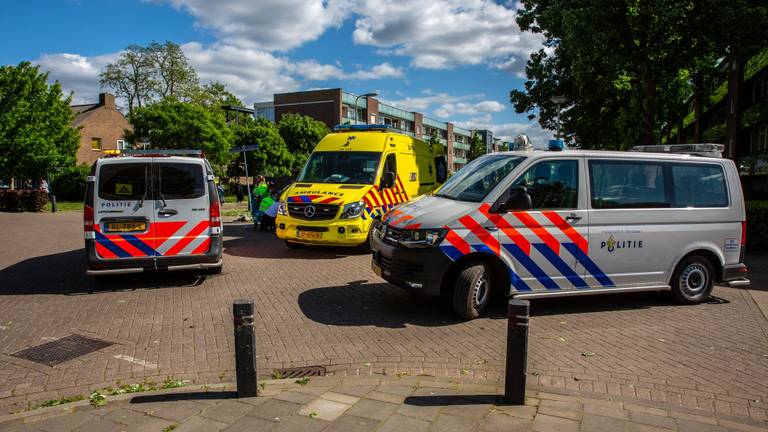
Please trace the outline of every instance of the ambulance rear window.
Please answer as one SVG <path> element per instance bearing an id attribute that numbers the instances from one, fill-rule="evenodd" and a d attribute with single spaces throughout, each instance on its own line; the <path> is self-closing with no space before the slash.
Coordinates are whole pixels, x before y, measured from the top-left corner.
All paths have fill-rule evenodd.
<path id="1" fill-rule="evenodd" d="M 149 175 L 149 165 L 145 163 L 128 163 L 124 164 L 106 164 L 100 167 L 98 179 L 98 195 L 101 199 L 110 200 L 139 200 L 145 197 L 147 190 L 147 186 Z"/>

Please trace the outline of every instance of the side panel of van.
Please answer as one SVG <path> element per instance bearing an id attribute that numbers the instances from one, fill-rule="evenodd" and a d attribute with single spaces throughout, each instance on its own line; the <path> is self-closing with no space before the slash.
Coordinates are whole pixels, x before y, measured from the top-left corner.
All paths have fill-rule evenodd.
<path id="1" fill-rule="evenodd" d="M 722 163 L 700 160 L 689 161 L 649 160 L 627 160 L 590 158 L 588 162 L 590 182 L 589 243 L 592 259 L 605 270 L 617 286 L 663 286 L 668 284 L 675 265 L 684 255 L 694 250 L 706 250 L 716 254 L 722 266 L 725 253 L 738 256 L 741 227 L 740 213 L 729 193 L 729 183 Z"/>
<path id="2" fill-rule="evenodd" d="M 100 164 L 95 173 L 96 180 L 94 188 L 94 213 L 95 253 L 98 258 L 107 260 L 130 259 L 154 256 L 153 213 L 151 178 L 151 163 L 148 159 L 140 161 L 124 161 Z"/>
<path id="3" fill-rule="evenodd" d="M 153 165 L 153 175 L 155 184 L 154 215 L 156 222 L 156 241 L 155 248 L 158 256 L 162 257 L 205 254 L 210 248 L 209 192 L 206 183 L 205 169 L 202 163 L 191 163 L 164 161 L 156 158 Z"/>

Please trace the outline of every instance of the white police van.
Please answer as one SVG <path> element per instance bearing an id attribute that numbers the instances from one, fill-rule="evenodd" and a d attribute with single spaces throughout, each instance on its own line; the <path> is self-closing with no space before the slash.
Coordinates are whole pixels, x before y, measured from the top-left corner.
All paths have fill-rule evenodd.
<path id="1" fill-rule="evenodd" d="M 87 274 L 95 275 L 140 272 L 150 270 L 205 270 L 211 273 L 219 273 L 222 267 L 222 229 L 219 200 L 210 163 L 197 150 L 150 150 L 146 151 L 125 151 L 121 156 L 101 158 L 96 161 L 87 182 L 84 212 L 85 247 L 87 260 Z"/>
<path id="2" fill-rule="evenodd" d="M 689 146 L 648 146 L 631 152 L 581 151 L 518 151 L 488 154 L 473 161 L 451 177 L 437 192 L 398 206 L 376 224 L 371 238 L 373 270 L 393 284 L 422 295 L 451 294 L 455 312 L 470 320 L 484 312 L 494 291 L 520 298 L 531 298 L 642 291 L 671 291 L 679 302 L 687 304 L 700 303 L 709 297 L 714 281 L 738 286 L 749 285 L 743 260 L 746 228 L 744 201 L 736 166 L 733 161 L 719 157 L 722 145 L 704 144 Z"/>

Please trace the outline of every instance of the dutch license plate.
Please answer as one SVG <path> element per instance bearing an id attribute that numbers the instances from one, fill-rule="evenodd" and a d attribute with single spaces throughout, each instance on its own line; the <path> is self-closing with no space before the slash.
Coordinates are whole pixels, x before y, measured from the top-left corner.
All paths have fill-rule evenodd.
<path id="1" fill-rule="evenodd" d="M 146 231 L 146 222 L 110 222 L 106 224 L 106 232 L 123 232 Z"/>
<path id="2" fill-rule="evenodd" d="M 304 231 L 297 231 L 297 236 L 299 239 L 320 240 L 322 239 L 322 233 L 320 232 Z"/>

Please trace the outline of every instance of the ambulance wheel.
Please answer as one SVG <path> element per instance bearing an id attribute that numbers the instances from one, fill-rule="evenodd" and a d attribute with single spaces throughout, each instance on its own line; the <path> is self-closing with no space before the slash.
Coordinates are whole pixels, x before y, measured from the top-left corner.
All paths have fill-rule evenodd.
<path id="1" fill-rule="evenodd" d="M 479 263 L 467 263 L 459 273 L 454 287 L 452 303 L 454 312 L 464 318 L 469 320 L 477 318 L 484 312 L 490 302 L 492 295 L 492 290 L 490 278 L 490 270 L 485 264 Z"/>
<path id="2" fill-rule="evenodd" d="M 291 249 L 300 249 L 304 247 L 304 244 L 291 242 L 287 240 L 284 241 L 286 246 Z"/>
<path id="3" fill-rule="evenodd" d="M 713 278 L 714 274 L 713 267 L 710 261 L 702 256 L 693 255 L 686 258 L 679 263 L 673 275 L 672 282 L 672 292 L 676 300 L 682 304 L 693 304 L 700 303 L 707 299 L 710 295 L 713 287 Z"/>

